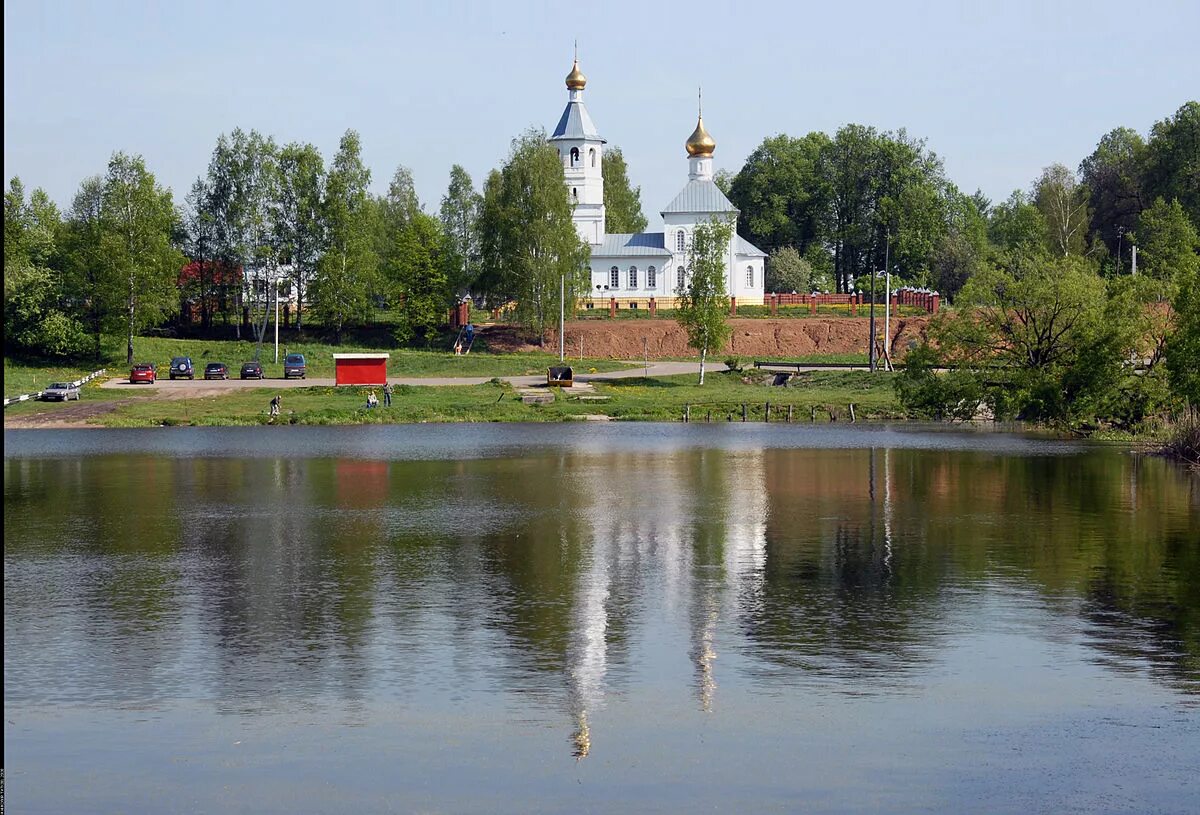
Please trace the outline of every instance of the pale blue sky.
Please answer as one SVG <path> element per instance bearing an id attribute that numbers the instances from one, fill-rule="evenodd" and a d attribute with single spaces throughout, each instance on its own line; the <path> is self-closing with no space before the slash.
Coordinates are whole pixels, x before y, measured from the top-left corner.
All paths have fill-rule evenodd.
<path id="1" fill-rule="evenodd" d="M 329 161 L 347 127 L 360 131 L 374 190 L 383 191 L 398 163 L 411 167 L 426 211 L 436 211 L 453 163 L 464 164 L 479 186 L 486 172 L 503 161 L 511 139 L 531 124 L 552 129 L 567 99 L 563 81 L 578 37 L 588 107 L 601 134 L 623 149 L 653 228 L 659 211 L 687 180 L 683 143 L 694 126 L 696 85 L 703 84 L 706 123 L 717 142 L 716 167 L 736 171 L 765 136 L 785 132 L 795 136 L 857 122 L 926 138 L 959 188 L 1001 199 L 1055 161 L 1075 168 L 1107 130 L 1123 124 L 1143 132 L 1189 99 L 1200 98 L 1200 0 L 1138 0 L 1134 2 L 828 2 L 577 3 L 521 2 L 464 3 L 73 3 L 6 0 L 4 12 L 4 171 L 67 205 L 83 177 L 102 172 L 113 150 L 139 153 L 180 202 L 194 178 L 205 170 L 217 136 L 238 126 L 317 145 Z"/>

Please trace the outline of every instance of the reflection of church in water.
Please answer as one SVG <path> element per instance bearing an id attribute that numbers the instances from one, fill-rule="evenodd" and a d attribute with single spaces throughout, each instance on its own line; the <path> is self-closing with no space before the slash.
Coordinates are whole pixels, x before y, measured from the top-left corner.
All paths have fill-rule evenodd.
<path id="1" fill-rule="evenodd" d="M 562 157 L 566 182 L 574 208 L 573 219 L 580 235 L 591 247 L 590 297 L 583 304 L 589 308 L 615 299 L 618 308 L 647 308 L 651 299 L 665 308 L 673 307 L 676 292 L 688 279 L 688 253 L 695 228 L 715 218 L 736 223 L 738 211 L 714 181 L 713 156 L 717 144 L 705 128 L 701 114 L 685 145 L 689 164 L 689 181 L 661 213 L 665 231 L 638 233 L 606 233 L 602 167 L 605 140 L 599 134 L 582 100 L 587 80 L 576 61 L 566 80 L 569 100 L 549 140 Z M 727 250 L 726 292 L 740 304 L 763 303 L 765 253 L 734 232 Z"/>
<path id="2" fill-rule="evenodd" d="M 694 455 L 662 457 L 653 453 L 612 456 L 606 477 L 622 483 L 633 503 L 645 502 L 646 511 L 640 513 L 636 506 L 614 515 L 604 499 L 587 508 L 591 538 L 583 549 L 591 554 L 578 576 L 566 662 L 567 696 L 575 727 L 571 739 L 574 756 L 581 759 L 590 753 L 593 714 L 603 707 L 616 607 L 653 596 L 664 605 L 662 618 L 686 620 L 696 705 L 706 713 L 714 708 L 717 688 L 718 625 L 736 613 L 739 597 L 758 593 L 766 558 L 767 495 L 763 488 L 766 471 L 763 450 L 738 451 L 700 450 Z M 622 583 L 638 583 L 645 574 L 662 575 L 661 594 Z M 661 489 L 663 482 L 690 483 L 693 489 Z M 599 496 L 608 494 L 603 488 L 586 492 Z M 677 505 L 662 506 L 665 495 Z M 641 607 L 642 614 L 656 611 Z"/>

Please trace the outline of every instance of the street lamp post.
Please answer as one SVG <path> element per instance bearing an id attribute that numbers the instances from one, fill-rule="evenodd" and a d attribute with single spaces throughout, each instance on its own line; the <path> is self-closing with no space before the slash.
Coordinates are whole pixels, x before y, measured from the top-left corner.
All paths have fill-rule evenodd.
<path id="1" fill-rule="evenodd" d="M 1126 229 L 1122 226 L 1118 226 L 1117 230 L 1118 236 L 1118 247 L 1116 259 L 1116 272 L 1118 276 L 1121 272 L 1121 261 L 1123 234 Z"/>

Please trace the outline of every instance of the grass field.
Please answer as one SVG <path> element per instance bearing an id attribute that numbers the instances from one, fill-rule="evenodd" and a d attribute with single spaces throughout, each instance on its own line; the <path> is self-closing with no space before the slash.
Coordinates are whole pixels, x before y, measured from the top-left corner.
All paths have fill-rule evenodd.
<path id="1" fill-rule="evenodd" d="M 859 420 L 899 418 L 903 415 L 892 386 L 892 375 L 861 372 L 823 371 L 797 375 L 788 387 L 770 386 L 771 377 L 758 374 L 710 373 L 704 386 L 697 385 L 695 375 L 627 379 L 595 384 L 594 399 L 583 400 L 559 393 L 553 404 L 526 405 L 513 387 L 498 382 L 475 386 L 397 386 L 392 408 L 365 409 L 366 388 L 301 388 L 284 391 L 281 417 L 272 423 L 268 413 L 269 399 L 277 392 L 268 388 L 234 391 L 219 396 L 185 399 L 135 399 L 94 419 L 100 425 L 126 427 L 176 425 L 335 424 L 440 422 L 564 421 L 598 414 L 621 420 L 681 421 L 686 406 L 690 404 L 692 421 L 741 419 L 741 404 L 746 404 L 749 421 L 762 421 L 766 402 L 772 405 L 773 421 L 783 421 L 791 405 L 795 421 L 809 421 L 815 407 L 818 421 L 829 421 L 831 409 L 841 421 L 848 421 L 848 404 L 854 402 Z"/>

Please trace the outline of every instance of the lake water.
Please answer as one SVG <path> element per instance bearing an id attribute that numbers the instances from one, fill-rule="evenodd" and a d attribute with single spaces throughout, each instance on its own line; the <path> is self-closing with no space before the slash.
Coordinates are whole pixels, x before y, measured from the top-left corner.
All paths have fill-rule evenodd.
<path id="1" fill-rule="evenodd" d="M 18 813 L 113 812 L 1069 812 L 1200 812 L 1200 479 L 1167 462 L 1107 446 L 930 428 L 611 424 L 41 431 L 4 432 L 4 757 L 6 802 Z"/>

